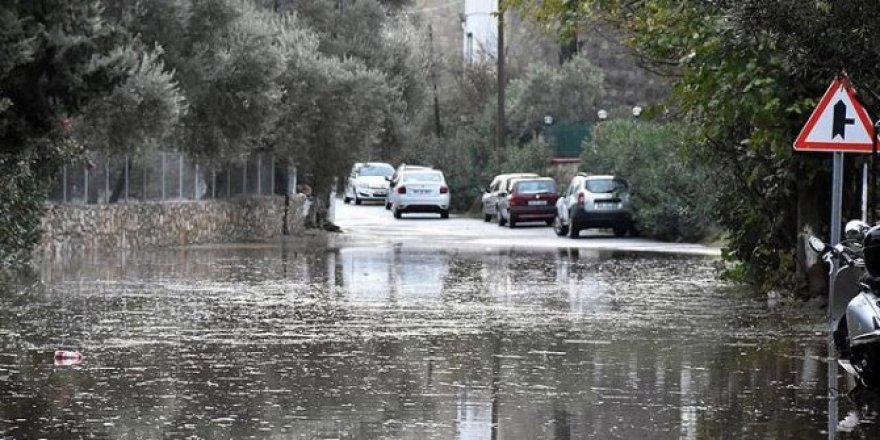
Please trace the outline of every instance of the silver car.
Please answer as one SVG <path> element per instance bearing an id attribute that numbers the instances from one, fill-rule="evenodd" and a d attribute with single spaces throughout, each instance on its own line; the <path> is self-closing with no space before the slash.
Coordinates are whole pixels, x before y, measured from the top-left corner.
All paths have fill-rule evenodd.
<path id="1" fill-rule="evenodd" d="M 489 186 L 485 189 L 481 199 L 482 205 L 482 212 L 484 216 L 484 221 L 489 222 L 498 213 L 499 198 L 504 197 L 509 193 L 509 184 L 513 179 L 523 177 L 538 177 L 538 175 L 533 173 L 512 173 L 496 175 Z"/>
<path id="2" fill-rule="evenodd" d="M 633 219 L 630 201 L 630 189 L 628 183 L 623 179 L 608 175 L 588 175 L 580 173 L 572 179 L 566 192 L 557 201 L 557 216 L 554 222 L 554 230 L 558 236 L 568 235 L 573 238 L 578 237 L 581 230 L 591 228 L 611 228 L 617 237 L 621 237 L 633 231 Z"/>
<path id="3" fill-rule="evenodd" d="M 439 213 L 441 217 L 445 219 L 449 217 L 450 196 L 449 188 L 441 171 L 430 169 L 406 169 L 401 172 L 389 196 L 394 217 L 400 219 L 403 213 Z"/>
<path id="4" fill-rule="evenodd" d="M 386 178 L 391 176 L 394 172 L 394 168 L 390 164 L 384 163 L 372 162 L 370 163 L 356 163 L 346 181 L 343 196 L 344 203 L 353 202 L 359 206 L 363 201 L 384 201 L 388 188 L 388 182 Z"/>

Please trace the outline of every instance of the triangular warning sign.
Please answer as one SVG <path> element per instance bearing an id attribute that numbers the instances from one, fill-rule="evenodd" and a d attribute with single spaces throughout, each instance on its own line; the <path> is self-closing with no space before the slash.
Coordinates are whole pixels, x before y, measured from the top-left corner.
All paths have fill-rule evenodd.
<path id="1" fill-rule="evenodd" d="M 873 129 L 871 121 L 866 111 L 856 98 L 853 90 L 846 77 L 839 77 L 833 81 L 794 143 L 794 150 L 799 151 L 866 153 L 872 153 L 872 137 Z"/>

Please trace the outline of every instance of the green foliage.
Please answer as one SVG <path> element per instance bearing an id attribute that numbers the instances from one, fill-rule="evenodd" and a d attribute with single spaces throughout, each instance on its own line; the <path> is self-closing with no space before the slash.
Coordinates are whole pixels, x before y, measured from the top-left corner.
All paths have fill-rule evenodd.
<path id="1" fill-rule="evenodd" d="M 585 58 L 575 57 L 560 66 L 550 66 L 539 63 L 531 64 L 523 76 L 510 82 L 507 95 L 508 125 L 517 136 L 527 136 L 542 127 L 545 115 L 551 115 L 555 121 L 576 122 L 594 120 L 599 102 L 604 95 L 603 74 Z"/>
<path id="2" fill-rule="evenodd" d="M 781 1 L 696 2 L 676 0 L 586 0 L 578 2 L 522 0 L 508 0 L 504 2 L 563 31 L 573 31 L 596 20 L 608 21 L 623 31 L 628 43 L 645 64 L 670 77 L 675 89 L 669 105 L 674 115 L 691 123 L 697 136 L 688 154 L 712 166 L 719 193 L 717 208 L 719 221 L 729 232 L 727 255 L 744 263 L 744 271 L 753 285 L 765 290 L 777 287 L 794 288 L 805 279 L 796 279 L 797 272 L 803 273 L 803 262 L 794 260 L 798 232 L 807 224 L 817 231 L 826 228 L 824 186 L 826 171 L 821 156 L 792 154 L 791 144 L 816 101 L 833 78 L 845 68 L 859 90 L 860 98 L 875 110 L 880 104 L 867 90 L 880 90 L 880 79 L 873 61 L 880 54 L 870 13 L 866 15 L 863 2 Z M 846 200 L 857 195 L 847 193 Z"/>
<path id="3" fill-rule="evenodd" d="M 33 246 L 40 240 L 40 218 L 42 211 L 42 203 L 46 189 L 45 180 L 35 174 L 35 165 L 30 157 L 16 157 L 5 155 L 0 155 L 0 166 L 4 171 L 0 176 L 0 191 L 3 195 L 4 202 L 0 205 L 0 268 L 21 264 L 29 259 L 29 253 Z"/>
<path id="4" fill-rule="evenodd" d="M 42 204 L 48 184 L 64 162 L 76 158 L 83 151 L 71 142 L 68 136 L 69 115 L 75 115 L 93 99 L 104 95 L 127 77 L 112 55 L 125 39 L 125 33 L 102 22 L 100 4 L 96 1 L 84 0 L 46 1 L 39 2 L 8 2 L 0 6 L 0 170 L 0 194 L 4 195 L 0 208 L 0 266 L 24 262 L 39 239 Z"/>
<path id="5" fill-rule="evenodd" d="M 613 174 L 628 180 L 632 189 L 631 195 L 637 229 L 644 235 L 663 240 L 693 242 L 702 240 L 715 230 L 714 204 L 715 182 L 710 167 L 682 153 L 691 140 L 692 127 L 683 124 L 642 121 L 616 120 L 599 124 L 595 130 L 594 137 L 584 144 L 581 170 L 593 174 Z"/>
<path id="6" fill-rule="evenodd" d="M 121 155 L 136 156 L 146 151 L 155 151 L 169 140 L 175 131 L 185 108 L 184 100 L 171 72 L 166 69 L 161 58 L 161 51 L 157 49 L 149 51 L 124 47 L 117 49 L 115 56 L 127 58 L 125 62 L 129 77 L 108 95 L 93 100 L 74 121 L 74 134 L 79 141 L 91 149 Z"/>

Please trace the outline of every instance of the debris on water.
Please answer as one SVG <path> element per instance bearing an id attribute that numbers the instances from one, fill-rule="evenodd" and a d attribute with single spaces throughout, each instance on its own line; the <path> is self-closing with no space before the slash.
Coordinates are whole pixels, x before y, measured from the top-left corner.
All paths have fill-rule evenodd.
<path id="1" fill-rule="evenodd" d="M 74 350 L 59 349 L 54 352 L 54 365 L 59 366 L 71 366 L 80 365 L 82 361 L 83 357 L 80 351 Z"/>

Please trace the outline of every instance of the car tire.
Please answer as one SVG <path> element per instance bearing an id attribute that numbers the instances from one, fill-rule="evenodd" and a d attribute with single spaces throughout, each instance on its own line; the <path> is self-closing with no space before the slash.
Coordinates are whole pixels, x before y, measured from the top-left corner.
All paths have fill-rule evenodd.
<path id="1" fill-rule="evenodd" d="M 613 232 L 615 236 L 615 237 L 620 238 L 625 236 L 628 230 L 628 227 L 624 226 L 618 226 L 613 228 Z"/>
<path id="2" fill-rule="evenodd" d="M 568 232 L 568 226 L 562 224 L 561 220 L 558 217 L 553 220 L 553 228 L 556 235 L 561 237 L 566 235 Z"/>
<path id="3" fill-rule="evenodd" d="M 508 222 L 508 227 L 512 229 L 516 227 L 516 217 L 511 214 L 509 219 Z"/>
<path id="4" fill-rule="evenodd" d="M 399 219 L 403 218 L 402 217 L 402 213 L 400 209 L 398 208 L 394 208 L 393 210 L 393 214 L 394 218 Z"/>
<path id="5" fill-rule="evenodd" d="M 546 221 L 545 219 L 545 224 L 548 226 L 552 226 L 554 223 L 554 219 L 547 219 Z"/>
<path id="6" fill-rule="evenodd" d="M 447 210 L 442 210 L 440 213 L 441 220 L 442 219 L 448 219 L 449 217 L 449 211 Z"/>
<path id="7" fill-rule="evenodd" d="M 568 231 L 568 236 L 571 238 L 578 238 L 581 230 L 581 228 L 577 227 L 577 226 L 573 224 L 569 226 L 567 233 Z"/>
<path id="8" fill-rule="evenodd" d="M 385 209 L 387 210 L 391 210 L 392 205 L 390 203 L 386 202 L 385 205 Z"/>
<path id="9" fill-rule="evenodd" d="M 355 195 L 354 199 L 355 205 L 360 205 L 362 204 L 362 200 L 357 197 L 357 195 Z"/>
<path id="10" fill-rule="evenodd" d="M 351 198 L 347 197 L 348 196 L 344 196 L 343 199 L 344 203 L 347 204 L 351 202 Z"/>
<path id="11" fill-rule="evenodd" d="M 492 218 L 492 215 L 490 214 L 484 214 L 484 222 L 491 222 Z"/>
<path id="12" fill-rule="evenodd" d="M 496 212 L 497 219 L 497 223 L 499 227 L 502 227 L 506 225 L 506 222 L 501 211 L 500 210 Z"/>

